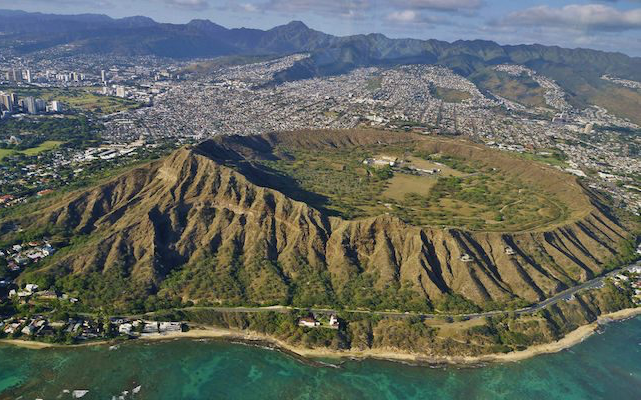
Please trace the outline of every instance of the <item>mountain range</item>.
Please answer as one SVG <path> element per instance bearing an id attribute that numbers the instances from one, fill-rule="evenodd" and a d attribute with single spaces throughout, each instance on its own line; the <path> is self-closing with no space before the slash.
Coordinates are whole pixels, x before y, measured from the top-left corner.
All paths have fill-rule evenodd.
<path id="1" fill-rule="evenodd" d="M 592 77 L 607 74 L 641 81 L 641 58 L 635 58 L 619 53 L 611 53 L 586 49 L 566 49 L 554 46 L 530 45 L 502 46 L 494 42 L 481 40 L 448 42 L 436 40 L 392 39 L 380 34 L 358 35 L 339 37 L 311 29 L 301 22 L 296 21 L 267 30 L 241 28 L 229 29 L 208 20 L 193 20 L 186 24 L 159 23 L 149 18 L 140 16 L 117 19 L 98 14 L 60 15 L 0 10 L 0 45 L 11 47 L 19 53 L 28 54 L 62 45 L 73 44 L 72 54 L 151 55 L 176 58 L 214 57 L 224 55 L 282 55 L 308 51 L 313 57 L 301 62 L 281 76 L 281 80 L 344 72 L 355 67 L 363 66 L 417 63 L 442 64 L 466 76 L 492 65 L 503 63 L 523 64 L 536 70 L 553 74 L 559 69 L 570 68 L 581 75 Z"/>
<path id="2" fill-rule="evenodd" d="M 604 74 L 634 81 L 641 81 L 641 58 L 589 49 L 568 49 L 554 46 L 532 45 L 500 45 L 492 41 L 476 40 L 461 40 L 450 43 L 438 40 L 392 39 L 380 34 L 358 35 L 339 37 L 311 29 L 302 22 L 296 21 L 267 30 L 241 28 L 229 29 L 208 20 L 193 20 L 185 24 L 159 23 L 149 18 L 140 16 L 117 19 L 97 14 L 59 15 L 0 10 L 0 49 L 7 48 L 18 54 L 47 59 L 86 54 L 117 56 L 157 56 L 183 60 L 235 56 L 245 57 L 249 60 L 267 56 L 281 56 L 304 52 L 311 56 L 297 62 L 291 67 L 275 75 L 274 83 L 346 73 L 355 68 L 373 66 L 393 66 L 407 64 L 436 64 L 444 66 L 471 80 L 483 91 L 496 93 L 496 81 L 512 77 L 497 78 L 493 66 L 500 64 L 520 64 L 556 81 L 565 92 L 568 101 L 575 107 L 582 108 L 591 105 L 598 105 L 619 116 L 640 124 L 641 92 L 626 88 L 601 79 Z M 498 92 L 504 97 L 511 98 L 509 93 Z"/>

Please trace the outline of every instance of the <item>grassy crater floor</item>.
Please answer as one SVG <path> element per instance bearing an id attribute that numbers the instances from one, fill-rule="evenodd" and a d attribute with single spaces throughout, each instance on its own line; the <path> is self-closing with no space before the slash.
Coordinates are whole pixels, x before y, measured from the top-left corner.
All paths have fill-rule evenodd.
<path id="1" fill-rule="evenodd" d="M 532 229 L 560 222 L 566 218 L 567 208 L 554 194 L 520 181 L 499 168 L 478 160 L 468 160 L 458 155 L 424 150 L 412 144 L 390 146 L 375 145 L 363 147 L 336 149 L 304 149 L 279 146 L 280 159 L 260 161 L 263 166 L 294 180 L 298 185 L 285 185 L 276 188 L 289 196 L 305 202 L 327 213 L 347 219 L 354 219 L 385 214 L 393 215 L 414 226 L 431 226 L 462 227 L 470 230 L 515 231 Z M 398 160 L 394 165 L 365 165 L 364 160 L 382 160 L 385 156 Z M 439 170 L 432 174 L 424 172 L 432 170 Z"/>

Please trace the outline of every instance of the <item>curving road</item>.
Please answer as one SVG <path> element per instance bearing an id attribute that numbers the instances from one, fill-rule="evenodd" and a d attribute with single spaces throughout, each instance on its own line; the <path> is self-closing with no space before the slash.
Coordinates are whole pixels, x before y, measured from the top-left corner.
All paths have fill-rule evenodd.
<path id="1" fill-rule="evenodd" d="M 513 313 L 518 315 L 531 314 L 562 301 L 568 301 L 577 293 L 584 290 L 594 289 L 603 287 L 605 283 L 605 279 L 615 275 L 634 266 L 641 266 L 641 261 L 630 265 L 616 269 L 579 285 L 574 286 L 538 303 L 525 308 L 514 310 L 501 310 L 467 314 L 427 314 L 408 312 L 382 311 L 354 310 L 347 309 L 341 310 L 314 308 L 306 308 L 283 306 L 259 307 L 192 307 L 182 309 L 184 310 L 201 310 L 205 309 L 222 312 L 242 312 L 246 313 L 265 312 L 288 312 L 293 310 L 302 311 L 308 311 L 318 314 L 335 314 L 341 312 L 357 313 L 395 317 L 408 317 L 412 316 L 429 319 L 448 317 L 458 317 L 470 319 L 485 317 L 509 313 Z"/>

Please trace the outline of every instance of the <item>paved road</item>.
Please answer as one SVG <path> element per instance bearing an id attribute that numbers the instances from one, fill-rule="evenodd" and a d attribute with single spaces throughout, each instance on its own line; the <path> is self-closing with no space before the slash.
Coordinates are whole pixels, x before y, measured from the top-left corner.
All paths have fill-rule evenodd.
<path id="1" fill-rule="evenodd" d="M 223 312 L 242 312 L 246 313 L 265 312 L 288 312 L 294 310 L 305 310 L 319 314 L 334 314 L 340 312 L 360 313 L 365 314 L 396 317 L 404 317 L 415 316 L 427 319 L 449 317 L 460 317 L 470 319 L 504 314 L 511 312 L 518 315 L 531 314 L 562 301 L 570 300 L 575 294 L 583 290 L 599 288 L 604 286 L 606 278 L 613 276 L 633 266 L 640 266 L 641 262 L 637 262 L 628 266 L 619 268 L 579 285 L 572 287 L 538 303 L 525 308 L 512 311 L 507 311 L 503 310 L 478 313 L 464 314 L 426 314 L 406 312 L 380 311 L 354 310 L 340 310 L 313 308 L 302 308 L 282 306 L 260 307 L 191 307 L 183 310 L 200 310 L 205 309 Z"/>

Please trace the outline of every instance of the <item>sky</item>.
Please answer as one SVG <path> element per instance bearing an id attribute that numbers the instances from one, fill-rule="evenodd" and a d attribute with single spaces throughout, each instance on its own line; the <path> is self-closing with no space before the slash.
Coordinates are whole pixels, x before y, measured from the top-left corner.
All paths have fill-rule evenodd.
<path id="1" fill-rule="evenodd" d="M 207 19 L 229 28 L 244 27 L 266 29 L 295 20 L 302 21 L 312 28 L 335 35 L 347 35 L 363 33 L 381 33 L 394 38 L 406 37 L 452 41 L 460 39 L 479 39 L 494 40 L 501 44 L 525 44 L 538 43 L 573 48 L 579 47 L 621 52 L 634 56 L 641 56 L 641 0 L 595 0 L 589 1 L 569 0 L 326 0 L 51 0 L 0 0 L 0 8 L 63 14 L 100 13 L 117 18 L 136 15 L 148 16 L 159 22 L 184 23 L 196 18 Z"/>

